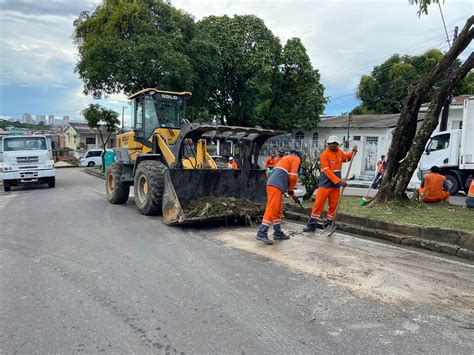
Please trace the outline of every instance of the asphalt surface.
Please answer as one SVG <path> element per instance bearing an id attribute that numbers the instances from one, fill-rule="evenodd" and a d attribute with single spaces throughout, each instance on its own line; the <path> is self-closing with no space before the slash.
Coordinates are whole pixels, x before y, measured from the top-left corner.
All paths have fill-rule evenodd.
<path id="1" fill-rule="evenodd" d="M 138 214 L 131 198 L 125 206 L 110 205 L 105 198 L 103 181 L 83 173 L 78 169 L 59 169 L 56 188 L 38 187 L 17 188 L 10 193 L 0 192 L 0 353 L 240 353 L 338 353 L 472 353 L 474 348 L 474 295 L 472 291 L 473 265 L 456 258 L 445 258 L 438 255 L 399 248 L 339 234 L 333 241 L 312 241 L 299 237 L 267 248 L 253 240 L 253 229 L 235 226 L 228 228 L 221 226 L 186 228 L 165 226 L 159 217 L 148 217 Z M 438 291 L 459 290 L 460 300 L 455 297 L 448 303 L 425 302 L 408 297 L 403 301 L 372 297 L 369 291 L 360 292 L 346 282 L 356 282 L 370 289 L 361 278 L 342 282 L 332 280 L 336 275 L 324 271 L 324 265 L 339 266 L 339 273 L 349 272 L 364 259 L 364 270 L 370 268 L 372 253 L 398 273 L 383 275 L 394 278 L 394 286 L 410 281 L 408 275 L 415 272 L 424 280 L 424 292 L 434 300 L 444 295 Z M 284 245 L 304 249 L 306 258 L 295 252 L 293 261 L 287 249 L 282 259 Z M 382 292 L 397 293 L 398 285 Z M 316 260 L 319 268 L 305 268 Z M 446 275 L 450 275 L 454 284 L 447 284 Z M 373 273 L 366 278 L 383 276 Z M 443 278 L 435 276 L 442 271 Z"/>

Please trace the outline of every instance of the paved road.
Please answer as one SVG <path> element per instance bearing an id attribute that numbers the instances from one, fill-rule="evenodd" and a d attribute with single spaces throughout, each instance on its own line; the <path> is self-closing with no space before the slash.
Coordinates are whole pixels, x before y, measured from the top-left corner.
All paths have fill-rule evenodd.
<path id="1" fill-rule="evenodd" d="M 291 240 L 269 247 L 262 246 L 253 239 L 253 229 L 241 227 L 176 228 L 162 224 L 161 219 L 142 216 L 137 213 L 132 200 L 126 206 L 112 206 L 106 201 L 102 181 L 74 169 L 59 170 L 56 188 L 24 188 L 8 193 L 0 192 L 0 353 L 210 353 L 472 353 L 474 346 L 474 266 L 461 260 L 341 235 L 326 239 L 298 234 L 301 226 L 289 223 L 285 227 L 294 235 Z"/>

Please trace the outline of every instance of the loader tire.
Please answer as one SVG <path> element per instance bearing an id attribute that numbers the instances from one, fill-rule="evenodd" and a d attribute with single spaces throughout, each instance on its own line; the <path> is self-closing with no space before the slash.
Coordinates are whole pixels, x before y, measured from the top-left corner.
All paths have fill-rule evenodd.
<path id="1" fill-rule="evenodd" d="M 110 203 L 115 204 L 124 204 L 128 201 L 130 189 L 130 182 L 122 182 L 120 178 L 122 173 L 122 168 L 120 164 L 116 163 L 112 163 L 107 167 L 105 175 L 105 179 L 106 191 L 107 197 Z"/>
<path id="2" fill-rule="evenodd" d="M 158 161 L 152 160 L 146 160 L 139 164 L 135 174 L 134 185 L 134 193 L 136 206 L 137 206 L 140 213 L 144 215 L 162 215 L 162 202 L 164 187 L 164 173 L 166 168 L 164 164 Z"/>

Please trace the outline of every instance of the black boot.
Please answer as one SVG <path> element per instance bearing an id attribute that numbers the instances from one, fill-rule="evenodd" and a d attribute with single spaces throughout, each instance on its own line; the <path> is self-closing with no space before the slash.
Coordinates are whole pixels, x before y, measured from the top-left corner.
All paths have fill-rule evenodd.
<path id="1" fill-rule="evenodd" d="M 331 227 L 333 222 L 332 219 L 327 219 L 324 224 L 323 227 L 323 229 L 326 229 Z"/>
<path id="2" fill-rule="evenodd" d="M 268 238 L 268 233 L 269 227 L 263 224 L 262 224 L 257 232 L 256 239 L 267 245 L 270 245 L 274 243 Z"/>
<path id="3" fill-rule="evenodd" d="M 287 240 L 291 238 L 281 230 L 281 226 L 279 224 L 275 224 L 277 225 L 274 225 L 274 240 Z"/>
<path id="4" fill-rule="evenodd" d="M 316 218 L 310 218 L 307 225 L 303 230 L 303 232 L 315 232 L 316 229 L 318 224 L 318 219 Z"/>

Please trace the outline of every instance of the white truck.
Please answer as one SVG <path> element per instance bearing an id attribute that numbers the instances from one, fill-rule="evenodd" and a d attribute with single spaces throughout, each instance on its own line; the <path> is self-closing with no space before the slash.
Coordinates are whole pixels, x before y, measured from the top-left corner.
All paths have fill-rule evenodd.
<path id="1" fill-rule="evenodd" d="M 467 193 L 472 175 L 474 175 L 474 95 L 464 100 L 462 128 L 453 130 L 438 132 L 432 135 L 420 160 L 418 177 L 421 178 L 433 166 L 437 166 L 441 168 L 442 174 L 446 176 L 449 187 L 449 191 L 451 195 L 455 195 L 459 191 L 463 191 Z"/>
<path id="2" fill-rule="evenodd" d="M 1 139 L 0 144 L 0 178 L 3 182 L 4 192 L 10 191 L 12 186 L 31 183 L 47 183 L 50 188 L 55 187 L 55 178 L 56 172 L 54 168 L 54 162 L 52 159 L 51 141 L 45 136 L 41 135 L 26 135 L 22 136 L 6 136 Z"/>

